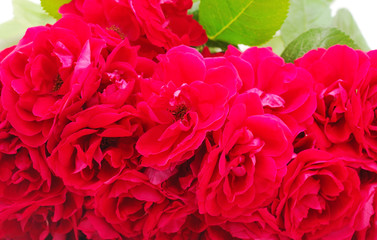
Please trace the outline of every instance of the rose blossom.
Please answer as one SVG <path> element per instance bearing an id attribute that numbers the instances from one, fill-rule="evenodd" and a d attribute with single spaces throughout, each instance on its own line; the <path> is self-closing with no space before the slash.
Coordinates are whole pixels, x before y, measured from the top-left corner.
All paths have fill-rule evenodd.
<path id="1" fill-rule="evenodd" d="M 46 157 L 43 148 L 35 149 L 25 146 L 19 145 L 16 153 L 12 154 L 0 152 L 0 205 L 4 204 L 6 205 L 14 203 L 16 201 L 21 201 L 29 195 L 33 195 L 37 191 L 41 189 L 48 189 L 51 184 L 51 174 L 46 163 Z"/>
<path id="2" fill-rule="evenodd" d="M 163 213 L 163 209 L 167 206 L 168 202 L 164 195 L 161 193 L 157 187 L 148 182 L 147 176 L 135 170 L 126 170 L 114 183 L 104 185 L 98 192 L 95 197 L 95 213 L 100 216 L 103 216 L 106 221 L 118 232 L 124 236 L 134 238 L 142 236 L 147 237 L 151 236 L 151 232 L 148 231 L 148 225 L 156 223 L 156 219 Z"/>
<path id="3" fill-rule="evenodd" d="M 84 214 L 80 220 L 80 222 L 78 226 L 78 229 L 85 235 L 86 239 L 98 240 L 107 239 L 122 239 L 120 234 L 114 229 L 112 228 L 111 224 L 110 224 L 102 217 L 95 215 L 93 210 L 86 209 L 85 213 Z"/>
<path id="4" fill-rule="evenodd" d="M 360 189 L 362 198 L 359 204 L 359 209 L 355 219 L 355 223 L 354 226 L 355 232 L 352 239 L 375 239 L 377 236 L 377 214 L 376 216 L 377 208 L 377 163 L 372 159 L 368 159 L 352 158 L 347 160 L 347 165 L 351 166 L 358 171 L 358 173 L 360 180 Z"/>
<path id="5" fill-rule="evenodd" d="M 350 239 L 354 232 L 355 217 L 359 209 L 362 202 L 362 198 L 360 190 L 360 181 L 357 170 L 347 163 L 344 158 L 339 158 L 327 152 L 316 150 L 305 150 L 297 155 L 297 156 L 288 166 L 288 171 L 282 182 L 278 198 L 273 206 L 273 212 L 278 218 L 279 223 L 282 230 L 288 236 L 294 239 Z"/>
<path id="6" fill-rule="evenodd" d="M 323 49 L 313 50 L 307 53 L 301 58 L 296 60 L 295 64 L 308 70 L 313 76 L 315 83 L 315 89 L 317 97 L 317 108 L 313 116 L 315 120 L 313 124 L 308 125 L 307 134 L 312 135 L 315 140 L 315 145 L 320 148 L 329 150 L 334 146 L 343 145 L 345 149 L 349 149 L 353 148 L 361 154 L 364 148 L 368 154 L 373 157 L 373 139 L 369 136 L 373 136 L 373 99 L 371 95 L 369 84 L 365 81 L 370 65 L 370 59 L 365 53 L 359 50 L 354 50 L 346 46 L 335 45 L 327 50 Z"/>
<path id="7" fill-rule="evenodd" d="M 20 139 L 12 134 L 11 132 L 14 131 L 9 122 L 6 118 L 7 114 L 0 99 L 0 152 L 6 154 L 14 154 L 16 153 L 18 148 L 20 147 L 21 143 Z M 0 85 L 1 87 L 1 82 Z"/>
<path id="8" fill-rule="evenodd" d="M 198 22 L 193 19 L 191 15 L 187 15 L 187 11 L 192 5 L 192 1 L 182 0 L 167 1 L 151 0 L 140 0 L 136 1 L 126 0 L 117 1 L 113 0 L 74 0 L 60 8 L 60 12 L 65 16 L 74 14 L 82 17 L 85 21 L 98 24 L 103 27 L 114 31 L 118 33 L 120 38 L 128 38 L 132 44 L 141 46 L 141 55 L 146 55 L 153 59 L 159 53 L 164 53 L 166 50 L 178 45 L 183 44 L 194 46 L 198 46 L 203 44 L 208 40 L 205 32 Z"/>
<path id="9" fill-rule="evenodd" d="M 280 240 L 284 239 L 281 234 L 281 232 L 278 228 L 277 222 L 275 217 L 270 213 L 269 209 L 265 208 L 260 208 L 253 213 L 250 217 L 246 218 L 241 222 L 233 222 L 229 221 L 224 223 L 220 225 L 221 229 L 231 236 L 232 239 L 236 238 L 243 239 L 263 239 Z M 209 239 L 214 239 L 210 237 Z M 229 237 L 224 239 L 229 239 Z"/>
<path id="10" fill-rule="evenodd" d="M 145 100 L 138 103 L 138 109 L 145 113 L 146 117 L 154 121 L 157 124 L 140 137 L 135 148 L 143 155 L 141 161 L 142 166 L 164 169 L 171 168 L 193 156 L 196 149 L 202 144 L 207 132 L 221 128 L 229 109 L 228 102 L 235 95 L 238 76 L 233 66 L 229 62 L 226 66 L 221 62 L 227 60 L 223 58 L 220 62 L 214 58 L 204 59 L 200 53 L 190 47 L 180 46 L 168 51 L 166 55 L 160 55 L 158 67 L 153 78 L 143 79 L 141 83 L 141 93 Z"/>
<path id="11" fill-rule="evenodd" d="M 82 209 L 83 197 L 78 196 L 67 191 L 61 181 L 57 178 L 53 178 L 49 189 L 43 188 L 35 191 L 27 196 L 22 196 L 18 201 L 14 201 L 6 205 L 1 204 L 0 211 L 0 238 L 25 239 L 43 239 L 50 238 L 59 239 L 74 238 L 78 239 L 77 225 L 77 220 L 81 217 Z"/>
<path id="12" fill-rule="evenodd" d="M 169 239 L 180 240 L 203 239 L 209 240 L 216 239 L 220 240 L 237 239 L 269 239 L 274 240 L 283 239 L 279 234 L 279 230 L 276 223 L 276 218 L 269 213 L 267 209 L 263 208 L 255 212 L 243 222 L 224 222 L 226 223 L 210 226 L 207 225 L 205 216 L 198 213 L 197 212 L 188 216 L 185 223 L 179 231 L 170 234 L 158 232 L 155 239 Z"/>
<path id="13" fill-rule="evenodd" d="M 117 109 L 107 105 L 95 105 L 76 114 L 70 117 L 72 121 L 63 128 L 58 145 L 52 149 L 51 155 L 46 159 L 52 171 L 63 180 L 64 184 L 74 191 L 79 191 L 80 194 L 93 195 L 96 191 L 103 183 L 114 181 L 124 168 L 139 168 L 137 158 L 139 154 L 135 149 L 135 145 L 137 140 L 143 131 L 142 122 L 137 116 L 137 112 L 130 105 L 126 105 L 121 108 Z"/>
<path id="14" fill-rule="evenodd" d="M 46 141 L 55 125 L 57 120 L 57 115 L 73 103 L 85 97 L 92 87 L 93 71 L 92 62 L 98 58 L 92 54 L 99 52 L 98 48 L 103 48 L 104 40 L 92 39 L 90 27 L 78 18 L 68 17 L 60 20 L 51 26 L 30 28 L 15 48 L 2 60 L 0 71 L 2 84 L 1 99 L 3 106 L 7 112 L 6 118 L 15 130 L 13 134 L 17 135 L 26 144 L 33 147 L 38 147 Z"/>
<path id="15" fill-rule="evenodd" d="M 135 106 L 138 101 L 138 95 L 140 95 L 139 82 L 139 78 L 146 77 L 150 77 L 153 73 L 155 69 L 156 63 L 149 59 L 138 56 L 138 47 L 131 46 L 128 40 L 126 39 L 119 42 L 113 49 L 109 47 L 105 49 L 107 54 L 102 54 L 103 60 L 98 67 L 98 77 L 96 83 L 92 88 L 96 92 L 85 102 L 85 107 L 89 107 L 102 104 L 110 105 L 115 108 L 119 108 L 127 104 Z"/>
<path id="16" fill-rule="evenodd" d="M 377 51 L 374 50 L 367 53 L 371 64 L 366 75 L 365 80 L 360 83 L 355 90 L 355 96 L 349 99 L 350 103 L 348 108 L 350 112 L 347 119 L 353 120 L 352 123 L 352 129 L 355 139 L 359 144 L 359 151 L 363 151 L 367 153 L 368 156 L 375 159 L 377 156 L 377 119 L 376 110 L 377 104 L 376 100 L 377 74 Z M 359 117 L 360 119 L 356 118 Z"/>
<path id="17" fill-rule="evenodd" d="M 251 91 L 256 93 L 260 96 L 265 112 L 271 113 L 278 116 L 283 119 L 290 128 L 295 136 L 305 129 L 305 124 L 312 122 L 312 115 L 316 108 L 316 95 L 313 89 L 313 79 L 310 73 L 301 67 L 297 67 L 290 63 L 285 63 L 284 59 L 272 52 L 272 48 L 263 48 L 253 47 L 241 52 L 230 45 L 225 53 L 225 57 L 235 66 L 241 79 L 241 87 L 239 90 L 240 93 Z"/>
<path id="18" fill-rule="evenodd" d="M 207 139 L 208 153 L 203 160 L 198 178 L 198 184 L 197 197 L 200 213 L 212 216 L 214 223 L 227 221 L 242 222 L 248 222 L 248 218 L 256 211 L 271 204 L 277 194 L 282 179 L 286 171 L 286 164 L 291 160 L 293 152 L 292 144 L 293 138 L 292 133 L 282 120 L 272 115 L 264 113 L 262 104 L 257 94 L 249 92 L 240 95 L 235 99 L 223 128 L 213 133 L 212 137 Z"/>
<path id="19" fill-rule="evenodd" d="M 47 237 L 49 235 L 57 237 L 63 236 L 72 230 L 72 223 L 68 216 L 65 215 L 67 211 L 77 211 L 76 207 L 71 205 L 67 198 L 67 205 L 61 206 L 56 206 L 64 202 L 66 191 L 60 180 L 52 176 L 46 162 L 45 150 L 44 147 L 36 148 L 31 148 L 22 144 L 17 144 L 16 153 L 4 152 L 0 152 L 0 238 L 8 237 L 11 238 L 19 237 L 21 239 L 38 239 Z M 54 217 L 52 218 L 54 206 L 56 208 Z"/>

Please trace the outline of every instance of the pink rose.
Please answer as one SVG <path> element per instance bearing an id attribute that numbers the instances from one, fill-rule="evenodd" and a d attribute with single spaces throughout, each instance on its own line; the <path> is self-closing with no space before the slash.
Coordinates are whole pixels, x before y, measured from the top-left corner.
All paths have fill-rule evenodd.
<path id="1" fill-rule="evenodd" d="M 139 138 L 135 148 L 143 155 L 141 161 L 142 166 L 164 169 L 171 168 L 192 157 L 195 151 L 202 143 L 207 133 L 218 129 L 223 125 L 229 109 L 228 102 L 235 95 L 238 76 L 233 66 L 229 63 L 223 65 L 223 61 L 227 62 L 225 58 L 219 59 L 212 58 L 204 59 L 200 53 L 190 47 L 180 46 L 168 51 L 166 55 L 159 55 L 160 62 L 155 74 L 152 78 L 141 80 L 141 93 L 146 101 L 139 102 L 138 107 L 146 116 L 157 124 Z"/>
<path id="2" fill-rule="evenodd" d="M 347 163 L 346 159 L 336 157 L 329 153 L 317 150 L 305 150 L 297 155 L 297 156 L 288 166 L 288 171 L 282 182 L 278 198 L 272 207 L 272 211 L 277 217 L 282 231 L 288 236 L 294 239 L 350 239 L 355 231 L 354 227 L 356 214 L 358 213 L 362 200 L 360 189 L 360 181 L 357 170 Z"/>
<path id="3" fill-rule="evenodd" d="M 52 26 L 30 28 L 15 48 L 2 60 L 0 71 L 3 87 L 1 93 L 1 101 L 7 113 L 6 118 L 15 130 L 13 134 L 17 135 L 23 142 L 32 147 L 37 147 L 43 144 L 49 137 L 57 121 L 57 116 L 75 102 L 80 102 L 92 88 L 93 70 L 92 61 L 98 58 L 92 53 L 99 53 L 98 48 L 102 48 L 104 44 L 103 40 L 92 38 L 90 27 L 78 18 L 68 17 L 60 20 Z"/>
<path id="4" fill-rule="evenodd" d="M 249 92 L 240 95 L 235 99 L 223 128 L 213 133 L 211 138 L 207 139 L 208 153 L 203 159 L 198 179 L 197 199 L 200 213 L 209 215 L 217 221 L 248 222 L 247 218 L 252 216 L 255 211 L 270 205 L 277 195 L 282 179 L 286 172 L 286 165 L 291 160 L 293 152 L 292 142 L 293 138 L 292 133 L 282 120 L 273 115 L 264 113 L 262 104 L 257 94 Z"/>

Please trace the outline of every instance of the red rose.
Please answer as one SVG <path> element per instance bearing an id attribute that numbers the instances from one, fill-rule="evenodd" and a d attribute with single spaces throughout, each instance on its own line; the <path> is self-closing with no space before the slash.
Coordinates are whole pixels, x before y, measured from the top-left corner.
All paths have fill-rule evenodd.
<path id="1" fill-rule="evenodd" d="M 93 96 L 84 104 L 88 108 L 95 105 L 105 104 L 110 105 L 115 108 L 119 108 L 127 104 L 135 105 L 138 100 L 139 91 L 138 86 L 140 77 L 149 77 L 154 72 L 155 64 L 153 61 L 145 58 L 139 57 L 137 53 L 137 47 L 132 47 L 127 39 L 118 43 L 114 49 L 107 48 L 109 54 L 103 54 L 103 61 L 98 67 L 98 77 L 92 87 L 93 94 L 86 93 Z"/>
<path id="2" fill-rule="evenodd" d="M 114 183 L 104 185 L 95 196 L 95 211 L 98 216 L 102 216 L 116 231 L 126 237 L 135 238 L 143 236 L 147 238 L 152 235 L 148 226 L 156 224 L 156 220 L 167 206 L 169 202 L 157 187 L 148 182 L 147 176 L 135 170 L 126 170 Z"/>
<path id="3" fill-rule="evenodd" d="M 57 146 L 52 149 L 51 156 L 48 157 L 47 161 L 52 171 L 63 180 L 64 184 L 74 191 L 78 191 L 80 194 L 93 195 L 96 191 L 103 183 L 112 181 L 126 168 L 139 168 L 137 158 L 139 154 L 135 149 L 135 145 L 137 140 L 143 131 L 142 122 L 138 119 L 136 111 L 130 106 L 126 105 L 118 109 L 113 108 L 108 105 L 97 105 L 82 111 L 71 117 L 71 122 L 66 125 L 62 132 Z"/>
<path id="4" fill-rule="evenodd" d="M 360 188 L 360 181 L 357 170 L 350 165 L 342 158 L 338 158 L 324 151 L 312 150 L 305 150 L 297 155 L 297 157 L 289 164 L 287 173 L 283 180 L 280 190 L 278 199 L 273 206 L 273 213 L 277 216 L 281 229 L 290 237 L 294 239 L 350 239 L 354 232 L 355 217 L 359 210 L 362 199 Z"/>
<path id="5" fill-rule="evenodd" d="M 17 152 L 13 154 L 5 153 L 0 153 L 0 202 L 6 205 L 11 204 L 17 201 L 21 201 L 29 195 L 32 195 L 41 189 L 48 189 L 51 184 L 51 174 L 46 163 L 46 157 L 43 148 L 34 149 L 20 145 L 17 149 Z"/>
<path id="6" fill-rule="evenodd" d="M 377 210 L 377 186 L 376 182 L 372 182 L 374 183 L 369 183 L 362 186 L 363 201 L 361 205 L 362 207 L 360 212 L 357 216 L 355 223 L 355 229 L 356 231 L 354 235 L 355 239 L 375 239 L 377 236 L 377 214 L 376 216 Z"/>
<path id="7" fill-rule="evenodd" d="M 19 138 L 13 135 L 12 132 L 14 131 L 6 117 L 8 112 L 4 110 L 3 105 L 0 98 L 0 153 L 9 154 L 15 154 L 20 146 L 21 142 Z M 0 85 L 1 87 L 1 82 Z"/>
<path id="8" fill-rule="evenodd" d="M 229 221 L 225 223 L 220 225 L 221 229 L 226 231 L 226 234 L 230 235 L 232 239 L 236 238 L 243 239 L 269 239 L 273 240 L 284 239 L 282 236 L 277 224 L 276 218 L 271 214 L 267 208 L 260 208 L 251 215 L 251 216 L 243 219 L 242 222 L 233 222 Z"/>
<path id="9" fill-rule="evenodd" d="M 191 46 L 198 46 L 202 45 L 207 42 L 207 37 L 205 32 L 200 24 L 195 20 L 194 20 L 192 15 L 187 15 L 187 11 L 192 7 L 192 0 L 160 0 L 161 7 L 166 18 L 169 23 L 168 28 L 170 28 L 173 33 L 177 34 L 180 38 L 183 44 Z"/>
<path id="10" fill-rule="evenodd" d="M 372 159 L 365 159 L 355 158 L 347 161 L 347 164 L 351 166 L 357 170 L 359 175 L 360 181 L 361 186 L 360 187 L 362 199 L 359 203 L 359 209 L 355 219 L 354 227 L 355 231 L 353 239 L 375 239 L 377 236 L 377 184 L 377 163 Z"/>
<path id="11" fill-rule="evenodd" d="M 173 1 L 145 0 L 140 0 L 136 1 L 126 0 L 117 1 L 113 0 L 74 0 L 60 8 L 60 12 L 64 15 L 70 15 L 72 14 L 82 16 L 85 21 L 98 24 L 104 28 L 117 32 L 120 38 L 128 38 L 132 44 L 141 46 L 141 55 L 153 58 L 159 53 L 162 53 L 171 48 L 178 45 L 183 44 L 194 46 L 198 46 L 203 44 L 207 41 L 207 37 L 203 28 L 189 15 L 187 15 L 187 10 L 191 8 L 192 1 L 182 0 Z"/>
<path id="12" fill-rule="evenodd" d="M 368 153 L 374 144 L 369 141 L 369 126 L 373 128 L 370 124 L 373 120 L 373 111 L 370 107 L 370 101 L 368 100 L 369 88 L 369 84 L 362 88 L 370 66 L 370 58 L 363 52 L 358 50 L 354 50 L 346 46 L 335 45 L 327 50 L 323 49 L 313 50 L 294 62 L 298 66 L 307 69 L 313 76 L 315 83 L 315 89 L 317 97 L 317 108 L 314 114 L 314 123 L 308 126 L 307 134 L 314 136 L 316 146 L 322 149 L 329 149 L 337 144 L 350 144 L 345 148 L 353 148 L 355 145 L 357 149 L 361 154 L 363 147 Z M 367 134 L 364 138 L 364 130 Z M 361 105 L 363 100 L 365 105 Z"/>
<path id="13" fill-rule="evenodd" d="M 74 0 L 69 3 L 62 6 L 59 11 L 63 16 L 68 15 L 77 15 L 82 17 L 85 22 L 99 24 L 101 27 L 106 28 L 115 32 L 118 33 L 118 37 L 122 38 L 126 38 L 132 41 L 137 40 L 142 32 L 136 16 L 135 15 L 128 1 L 104 0 Z"/>
<path id="14" fill-rule="evenodd" d="M 225 66 L 226 59 L 204 59 L 200 53 L 189 47 L 181 46 L 169 50 L 166 55 L 160 55 L 159 67 L 153 77 L 142 81 L 141 88 L 145 101 L 138 104 L 138 108 L 142 110 L 149 119 L 153 120 L 157 124 L 139 138 L 136 148 L 142 155 L 142 166 L 151 167 L 159 169 L 167 169 L 183 162 L 193 156 L 196 149 L 202 144 L 207 132 L 218 129 L 222 126 L 228 113 L 228 102 L 235 95 L 238 76 L 233 66 L 229 62 Z"/>
<path id="15" fill-rule="evenodd" d="M 68 192 L 59 179 L 54 178 L 51 186 L 48 191 L 37 191 L 30 195 L 21 199 L 21 201 L 15 202 L 6 206 L 2 205 L 0 208 L 0 238 L 23 239 L 44 239 L 48 238 L 59 239 L 78 239 L 77 224 L 77 220 L 81 217 L 82 209 L 83 197 L 78 196 Z"/>
<path id="16" fill-rule="evenodd" d="M 263 113 L 263 107 L 258 95 L 254 93 L 245 93 L 238 96 L 234 101 L 228 117 L 223 128 L 217 132 L 213 133 L 213 139 L 208 139 L 208 145 L 212 145 L 203 160 L 198 178 L 198 185 L 197 196 L 200 213 L 216 217 L 219 222 L 227 220 L 243 222 L 255 212 L 271 204 L 277 194 L 282 178 L 286 172 L 286 164 L 291 160 L 293 152 L 292 142 L 294 137 L 284 122 L 275 116 Z"/>
<path id="17" fill-rule="evenodd" d="M 107 239 L 122 239 L 120 234 L 113 228 L 112 228 L 111 224 L 107 223 L 104 218 L 96 215 L 95 214 L 92 210 L 86 210 L 85 214 L 84 214 L 79 223 L 78 228 L 86 237 L 88 239 L 98 240 Z"/>
<path id="18" fill-rule="evenodd" d="M 351 121 L 353 134 L 356 140 L 359 144 L 359 151 L 365 151 L 369 157 L 376 159 L 377 157 L 377 117 L 376 110 L 377 104 L 376 100 L 377 74 L 377 51 L 374 50 L 367 53 L 371 64 L 368 70 L 367 77 L 359 84 L 355 90 L 355 96 L 350 97 L 349 102 L 349 113 L 347 117 Z"/>
<path id="19" fill-rule="evenodd" d="M 1 93 L 1 99 L 3 106 L 7 112 L 6 118 L 15 130 L 13 134 L 17 135 L 26 144 L 33 147 L 37 147 L 43 144 L 48 138 L 57 121 L 57 115 L 73 103 L 85 97 L 86 92 L 91 91 L 92 67 L 92 60 L 97 58 L 91 52 L 100 52 L 95 48 L 102 48 L 104 41 L 92 39 L 90 27 L 78 18 L 68 17 L 60 20 L 52 26 L 30 28 L 15 48 L 2 60 L 0 71 L 3 87 Z"/>
<path id="20" fill-rule="evenodd" d="M 242 81 L 242 86 L 239 91 L 240 93 L 249 91 L 257 93 L 260 97 L 265 111 L 279 116 L 288 124 L 294 135 L 296 135 L 305 129 L 304 124 L 312 121 L 312 116 L 316 107 L 316 96 L 313 90 L 313 80 L 311 75 L 304 69 L 289 63 L 284 63 L 284 59 L 273 53 L 271 48 L 261 48 L 253 47 L 241 52 L 233 47 L 229 46 L 228 50 L 225 52 L 225 56 L 231 61 L 236 68 Z"/>

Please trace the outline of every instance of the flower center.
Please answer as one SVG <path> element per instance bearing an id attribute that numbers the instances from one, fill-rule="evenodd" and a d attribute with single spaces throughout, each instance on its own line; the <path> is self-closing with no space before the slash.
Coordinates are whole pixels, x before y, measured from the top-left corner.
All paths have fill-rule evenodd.
<path id="1" fill-rule="evenodd" d="M 114 25 L 112 25 L 112 26 L 105 29 L 113 31 L 115 32 L 119 35 L 122 40 L 124 40 L 126 36 L 125 35 L 118 26 Z"/>
<path id="2" fill-rule="evenodd" d="M 100 144 L 100 148 L 102 152 L 104 151 L 111 146 L 113 146 L 117 144 L 117 138 L 111 137 L 103 137 Z"/>
<path id="3" fill-rule="evenodd" d="M 188 110 L 188 109 L 185 104 L 180 104 L 176 106 L 174 110 L 171 110 L 171 112 L 177 122 L 179 120 L 184 120 L 184 118 Z"/>
<path id="4" fill-rule="evenodd" d="M 58 74 L 55 80 L 53 87 L 53 89 L 52 89 L 54 92 L 59 90 L 63 84 L 63 81 L 60 75 L 61 74 Z"/>

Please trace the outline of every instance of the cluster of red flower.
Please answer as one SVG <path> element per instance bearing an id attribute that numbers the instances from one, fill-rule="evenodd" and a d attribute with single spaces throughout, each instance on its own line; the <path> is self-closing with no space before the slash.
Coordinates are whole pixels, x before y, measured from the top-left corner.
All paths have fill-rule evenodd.
<path id="1" fill-rule="evenodd" d="M 53 25 L 30 28 L 18 44 L 0 52 L 0 237 L 15 239 L 300 239 L 375 239 L 377 232 L 377 50 L 366 53 L 343 46 L 311 51 L 293 64 L 288 64 L 268 48 L 250 48 L 243 52 L 230 46 L 226 52 L 219 54 L 201 53 L 191 47 L 204 44 L 207 38 L 203 29 L 186 11 L 192 6 L 191 0 L 75 0 L 60 9 L 64 17 Z"/>

